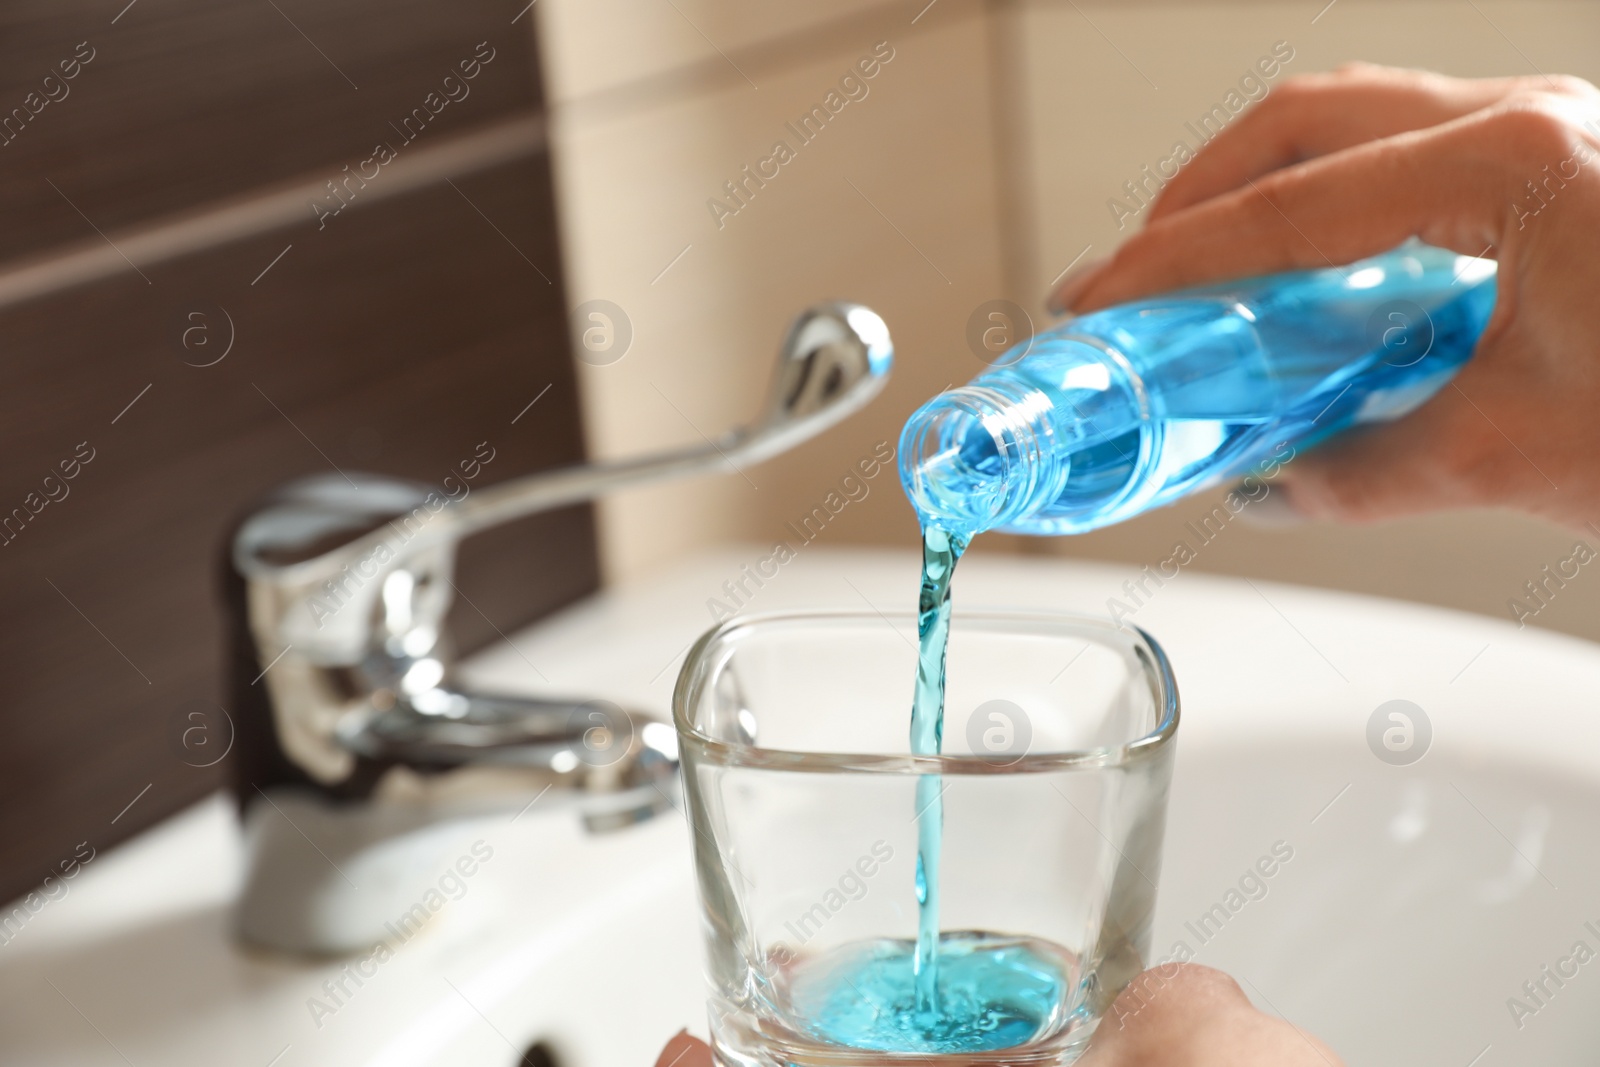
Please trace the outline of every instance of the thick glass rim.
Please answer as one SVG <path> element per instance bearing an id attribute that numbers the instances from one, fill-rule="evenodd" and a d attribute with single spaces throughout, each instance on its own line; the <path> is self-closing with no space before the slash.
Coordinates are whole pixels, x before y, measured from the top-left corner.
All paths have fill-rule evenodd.
<path id="1" fill-rule="evenodd" d="M 1092 749 L 1026 754 L 1002 764 L 983 756 L 800 752 L 712 738 L 693 723 L 690 716 L 710 677 L 709 651 L 742 631 L 779 624 L 827 620 L 887 622 L 881 613 L 863 609 L 815 610 L 760 613 L 730 618 L 709 629 L 692 645 L 678 676 L 672 700 L 673 719 L 681 748 L 692 749 L 697 757 L 719 765 L 803 772 L 841 773 L 986 775 L 1053 772 L 1070 769 L 1116 768 L 1144 762 L 1165 750 L 1174 738 L 1180 718 L 1179 696 L 1170 663 L 1160 644 L 1142 628 L 1078 613 L 1037 610 L 978 609 L 961 611 L 958 622 L 1070 624 L 1094 640 L 1095 634 L 1130 639 L 1152 689 L 1161 718 L 1149 733 L 1126 742 Z M 907 678 L 907 701 L 912 681 Z"/>

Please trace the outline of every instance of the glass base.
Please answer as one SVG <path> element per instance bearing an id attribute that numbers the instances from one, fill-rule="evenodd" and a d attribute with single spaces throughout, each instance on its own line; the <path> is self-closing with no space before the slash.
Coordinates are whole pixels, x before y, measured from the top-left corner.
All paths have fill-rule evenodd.
<path id="1" fill-rule="evenodd" d="M 913 971 L 915 941 L 881 938 L 850 943 L 789 960 L 776 975 L 759 1012 L 713 1002 L 713 1047 L 721 1067 L 790 1067 L 855 1064 L 960 1064 L 1053 1065 L 1073 1063 L 1093 1033 L 1092 1018 L 1078 990 L 1080 967 L 1074 954 L 1043 940 L 978 932 L 945 932 L 939 940 L 936 1008 L 919 1010 L 918 977 Z"/>

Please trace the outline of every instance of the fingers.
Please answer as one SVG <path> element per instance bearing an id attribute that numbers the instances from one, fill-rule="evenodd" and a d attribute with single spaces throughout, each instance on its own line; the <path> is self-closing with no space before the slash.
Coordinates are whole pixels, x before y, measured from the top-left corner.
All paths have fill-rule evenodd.
<path id="1" fill-rule="evenodd" d="M 713 1060 L 710 1048 L 703 1042 L 690 1035 L 686 1030 L 682 1030 L 669 1041 L 658 1058 L 656 1067 L 713 1067 Z"/>
<path id="2" fill-rule="evenodd" d="M 1515 176 L 1505 159 L 1558 158 L 1571 150 L 1572 134 L 1562 119 L 1540 108 L 1519 107 L 1479 112 L 1443 125 L 1356 146 L 1252 180 L 1246 186 L 1161 219 L 1124 243 L 1110 262 L 1078 287 L 1069 309 L 1082 312 L 1152 294 L 1222 279 L 1344 264 L 1391 248 L 1410 236 L 1469 255 L 1483 254 L 1488 245 L 1504 251 L 1502 238 L 1512 222 Z"/>
<path id="3" fill-rule="evenodd" d="M 1088 1067 L 1337 1067 L 1339 1061 L 1323 1044 L 1286 1022 L 1258 1013 L 1236 983 L 1222 972 L 1194 964 L 1168 964 L 1143 973 L 1119 997 L 1101 1023 L 1082 1064 Z"/>
<path id="4" fill-rule="evenodd" d="M 1432 73 L 1357 63 L 1334 71 L 1292 78 L 1223 129 L 1163 188 L 1149 216 L 1152 222 L 1245 184 L 1277 169 L 1363 143 L 1441 124 L 1494 104 L 1519 91 L 1537 91 L 1547 83 L 1539 78 L 1458 79 Z M 1552 80 L 1549 84 L 1578 92 L 1577 86 Z"/>

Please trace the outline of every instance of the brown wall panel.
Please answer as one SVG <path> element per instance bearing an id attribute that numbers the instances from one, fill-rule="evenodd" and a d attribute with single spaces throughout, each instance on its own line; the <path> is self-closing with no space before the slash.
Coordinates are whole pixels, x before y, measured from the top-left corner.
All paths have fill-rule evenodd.
<path id="1" fill-rule="evenodd" d="M 0 260 L 115 230 L 309 172 L 335 179 L 370 156 L 376 143 L 386 141 L 402 153 L 540 103 L 529 18 L 511 22 L 523 5 L 486 0 L 404 0 L 321 3 L 310 0 L 218 4 L 204 0 L 139 0 L 124 10 L 120 4 L 27 0 L 0 5 L 0 119 L 19 107 L 27 117 L 0 124 L 0 196 L 6 226 L 0 229 Z M 435 91 L 446 101 L 407 145 L 396 126 Z M 471 81 L 455 83 L 446 97 L 442 80 L 472 58 L 483 41 L 494 58 Z M 91 59 L 66 81 L 59 64 L 72 61 L 84 42 Z"/>
<path id="2" fill-rule="evenodd" d="M 177 743 L 186 711 L 229 702 L 222 672 L 228 646 L 217 582 L 226 533 L 248 504 L 290 477 L 339 469 L 438 481 L 485 440 L 496 452 L 475 486 L 582 458 L 575 380 L 569 358 L 547 161 L 539 156 L 342 215 L 320 233 L 312 222 L 152 267 L 148 284 L 132 272 L 0 312 L 9 357 L 0 363 L 0 515 L 43 490 L 43 478 L 84 441 L 95 450 L 60 500 L 49 504 L 0 547 L 0 599 L 13 623 L 0 655 L 10 686 L 3 714 L 9 741 L 0 751 L 0 899 L 23 891 L 81 839 L 101 847 L 216 788 L 226 764 L 205 768 Z M 595 588 L 597 571 L 590 511 L 576 507 L 469 540 L 457 581 L 485 616 L 461 605 L 451 618 L 465 647 L 479 645 Z M 182 342 L 198 311 L 208 344 Z M 114 827 L 109 821 L 148 784 L 152 787 Z M 211 367 L 227 339 L 227 316 L 234 322 L 232 351 Z M 253 285 L 251 280 L 289 245 L 290 251 Z M 537 404 L 512 425 L 520 410 L 548 387 Z"/>

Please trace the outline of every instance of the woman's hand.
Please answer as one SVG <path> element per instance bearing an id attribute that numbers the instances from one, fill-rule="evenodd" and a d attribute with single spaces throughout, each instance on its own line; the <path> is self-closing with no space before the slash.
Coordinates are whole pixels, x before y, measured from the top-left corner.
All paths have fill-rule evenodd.
<path id="1" fill-rule="evenodd" d="M 1098 1028 L 1080 1067 L 1340 1067 L 1340 1061 L 1320 1042 L 1289 1023 L 1257 1012 L 1232 978 L 1217 970 L 1193 964 L 1170 964 L 1142 973 L 1116 1000 Z M 655 1067 L 712 1067 L 710 1048 L 684 1031 L 671 1038 Z M 873 1062 L 869 1054 L 859 1060 L 862 1064 Z"/>
<path id="2" fill-rule="evenodd" d="M 1075 273 L 1055 293 L 1057 306 L 1078 313 L 1175 288 L 1276 271 L 1342 265 L 1391 248 L 1411 236 L 1461 253 L 1498 259 L 1498 303 L 1474 358 L 1452 384 L 1418 410 L 1391 425 L 1358 432 L 1296 460 L 1284 473 L 1289 503 L 1314 518 L 1372 520 L 1453 507 L 1504 505 L 1574 526 L 1600 522 L 1600 289 L 1600 89 L 1571 77 L 1462 80 L 1420 72 L 1353 64 L 1327 74 L 1292 78 L 1214 138 L 1163 189 L 1144 230 L 1124 243 L 1110 260 Z"/>

